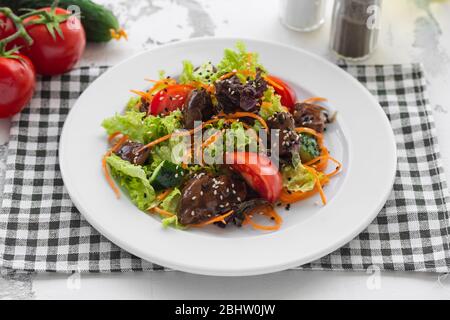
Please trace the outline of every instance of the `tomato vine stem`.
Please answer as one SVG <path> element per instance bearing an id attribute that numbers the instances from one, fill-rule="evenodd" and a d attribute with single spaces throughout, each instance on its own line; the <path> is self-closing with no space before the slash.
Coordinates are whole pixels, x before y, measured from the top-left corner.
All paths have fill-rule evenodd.
<path id="1" fill-rule="evenodd" d="M 15 40 L 20 37 L 24 39 L 28 45 L 32 45 L 33 39 L 29 35 L 25 29 L 22 18 L 14 14 L 10 8 L 4 7 L 0 9 L 0 13 L 2 13 L 13 22 L 15 26 L 17 31 L 13 34 L 9 36 L 4 39 L 0 40 L 0 56 L 9 56 L 18 51 L 18 47 L 9 51 L 6 51 L 7 44 Z"/>

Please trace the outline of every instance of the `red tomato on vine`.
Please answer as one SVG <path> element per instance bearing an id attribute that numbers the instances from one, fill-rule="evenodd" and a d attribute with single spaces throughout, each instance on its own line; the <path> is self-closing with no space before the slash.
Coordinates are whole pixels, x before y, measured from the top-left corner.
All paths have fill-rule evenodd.
<path id="1" fill-rule="evenodd" d="M 56 75 L 64 73 L 71 70 L 80 59 L 85 49 L 86 43 L 86 37 L 84 29 L 80 21 L 68 11 L 60 8 L 45 8 L 40 10 L 42 13 L 27 17 L 24 21 L 26 31 L 33 40 L 33 44 L 29 46 L 24 46 L 20 51 L 25 55 L 29 57 L 35 66 L 37 73 L 44 75 Z"/>

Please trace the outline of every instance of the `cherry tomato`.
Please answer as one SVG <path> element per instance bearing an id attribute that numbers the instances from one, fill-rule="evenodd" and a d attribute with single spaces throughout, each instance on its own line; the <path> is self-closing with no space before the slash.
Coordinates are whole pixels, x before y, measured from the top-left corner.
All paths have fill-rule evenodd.
<path id="1" fill-rule="evenodd" d="M 274 82 L 277 86 L 274 86 L 274 89 L 277 94 L 281 96 L 281 101 L 282 105 L 286 107 L 290 110 L 292 110 L 294 105 L 297 101 L 297 97 L 295 92 L 289 85 L 279 78 L 271 75 L 266 77 L 270 79 L 270 80 Z"/>
<path id="2" fill-rule="evenodd" d="M 19 54 L 15 54 L 7 57 L 0 57 L 0 118 L 5 118 L 14 115 L 22 110 L 30 100 L 33 94 L 35 86 L 35 73 L 33 65 L 28 58 Z"/>
<path id="3" fill-rule="evenodd" d="M 3 39 L 15 33 L 16 29 L 12 20 L 5 16 L 4 14 L 0 13 L 0 39 Z"/>
<path id="4" fill-rule="evenodd" d="M 55 75 L 64 73 L 72 69 L 82 56 L 86 45 L 86 39 L 85 32 L 81 23 L 76 17 L 69 17 L 71 18 L 60 23 L 54 22 L 55 26 L 60 28 L 63 36 L 59 35 L 57 30 L 53 28 L 54 34 L 54 38 L 45 24 L 30 24 L 26 26 L 26 30 L 35 42 L 30 46 L 26 46 L 20 51 L 24 54 L 28 56 L 35 65 L 37 73 L 44 75 Z M 71 13 L 68 11 L 60 8 L 56 8 L 55 13 L 56 17 Z M 25 19 L 24 23 L 39 19 L 37 15 Z M 52 8 L 44 8 L 44 11 L 51 12 Z"/>
<path id="5" fill-rule="evenodd" d="M 186 85 L 172 85 L 168 87 L 157 92 L 153 98 L 151 104 L 149 111 L 152 115 L 166 114 L 172 111 L 182 108 L 189 94 L 193 89 L 193 87 Z"/>
<path id="6" fill-rule="evenodd" d="M 282 178 L 278 169 L 268 157 L 262 154 L 246 152 L 236 152 L 232 153 L 227 153 L 225 157 L 226 164 L 230 165 L 233 169 L 240 173 L 249 186 L 260 194 L 266 200 L 273 203 L 279 198 L 282 190 Z"/>

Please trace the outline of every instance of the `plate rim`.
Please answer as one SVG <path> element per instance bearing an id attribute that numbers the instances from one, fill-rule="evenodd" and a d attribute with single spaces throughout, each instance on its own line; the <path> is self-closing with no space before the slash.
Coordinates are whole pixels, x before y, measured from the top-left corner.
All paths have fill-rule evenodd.
<path id="1" fill-rule="evenodd" d="M 103 74 L 93 81 L 89 86 L 91 86 L 109 72 L 133 60 L 142 55 L 145 55 L 154 50 L 162 50 L 173 47 L 181 47 L 186 44 L 192 44 L 211 41 L 238 41 L 258 43 L 265 45 L 278 47 L 296 51 L 315 59 L 332 68 L 348 79 L 365 92 L 368 98 L 378 106 L 378 111 L 384 115 L 384 121 L 389 129 L 391 155 L 392 155 L 391 172 L 391 179 L 388 186 L 380 196 L 380 200 L 377 209 L 370 214 L 366 214 L 366 219 L 352 229 L 355 230 L 338 241 L 334 241 L 320 251 L 315 254 L 308 256 L 304 262 L 305 257 L 281 264 L 273 264 L 268 267 L 266 266 L 241 269 L 242 270 L 221 270 L 217 269 L 213 270 L 196 266 L 194 267 L 188 264 L 181 264 L 159 257 L 148 257 L 148 253 L 140 252 L 136 253 L 136 249 L 129 246 L 126 241 L 115 237 L 92 217 L 78 200 L 78 198 L 73 196 L 74 191 L 71 187 L 71 181 L 67 179 L 64 158 L 65 151 L 64 142 L 67 135 L 69 119 L 73 113 L 80 98 L 84 93 L 79 97 L 70 110 L 63 127 L 58 144 L 58 159 L 64 184 L 70 196 L 71 200 L 86 220 L 97 230 L 112 242 L 129 252 L 135 254 L 143 259 L 174 269 L 197 274 L 219 276 L 243 276 L 265 274 L 279 271 L 298 266 L 304 263 L 307 263 L 324 256 L 341 247 L 347 243 L 364 230 L 376 216 L 384 205 L 391 192 L 394 183 L 397 166 L 397 150 L 394 133 L 386 115 L 376 98 L 354 77 L 323 57 L 301 48 L 296 47 L 277 42 L 251 38 L 233 37 L 203 37 L 194 39 L 185 40 L 158 46 L 154 48 L 137 53 L 111 67 Z M 352 157 L 350 153 L 349 163 Z M 341 191 L 342 187 L 337 192 Z"/>

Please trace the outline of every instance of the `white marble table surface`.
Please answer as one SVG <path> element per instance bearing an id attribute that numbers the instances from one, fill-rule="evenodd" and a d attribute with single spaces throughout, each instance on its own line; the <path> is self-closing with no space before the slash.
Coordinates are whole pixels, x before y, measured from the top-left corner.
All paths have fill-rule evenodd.
<path id="1" fill-rule="evenodd" d="M 206 277 L 177 272 L 160 272 L 72 276 L 49 274 L 0 278 L 0 299 L 22 298 L 53 299 L 129 298 L 140 299 L 272 299 L 359 298 L 390 299 L 402 298 L 425 299 L 450 299 L 450 276 L 431 274 L 388 272 L 380 273 L 285 271 L 274 274 L 254 277 L 233 278 Z M 326 24 L 318 31 L 303 34 L 287 30 L 278 22 L 278 0 L 96 0 L 109 6 L 120 15 L 121 20 L 130 35 L 129 41 L 88 46 L 81 65 L 113 65 L 135 53 L 169 42 L 201 36 L 233 36 L 272 40 L 307 49 L 333 61 L 328 51 L 330 16 L 329 10 Z M 438 130 L 439 141 L 448 179 L 450 179 L 450 1 L 440 0 L 385 0 L 384 4 L 383 25 L 379 48 L 371 58 L 363 63 L 378 64 L 422 62 L 425 67 L 429 83 L 429 93 Z M 9 121 L 0 121 L 0 154 L 4 152 L 8 136 Z"/>

